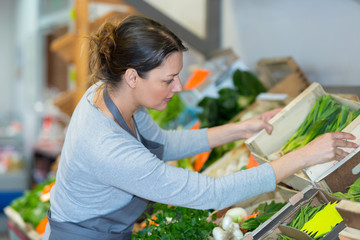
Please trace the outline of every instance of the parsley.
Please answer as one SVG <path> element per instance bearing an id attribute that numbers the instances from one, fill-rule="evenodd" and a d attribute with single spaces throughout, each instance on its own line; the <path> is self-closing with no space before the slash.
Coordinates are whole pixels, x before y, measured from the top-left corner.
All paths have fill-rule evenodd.
<path id="1" fill-rule="evenodd" d="M 217 224 L 207 220 L 210 214 L 209 210 L 199 210 L 181 207 L 170 206 L 158 203 L 148 205 L 151 206 L 156 214 L 156 219 L 151 217 L 148 213 L 144 213 L 146 220 L 146 227 L 137 233 L 132 235 L 132 239 L 159 239 L 163 240 L 172 239 L 208 239 L 212 232 L 212 230 Z M 153 220 L 156 224 L 148 224 Z M 217 217 L 214 215 L 213 219 Z"/>

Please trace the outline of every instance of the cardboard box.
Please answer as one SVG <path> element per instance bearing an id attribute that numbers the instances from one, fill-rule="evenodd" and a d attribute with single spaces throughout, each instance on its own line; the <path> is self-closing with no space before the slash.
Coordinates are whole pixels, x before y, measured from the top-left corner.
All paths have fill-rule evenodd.
<path id="1" fill-rule="evenodd" d="M 289 56 L 289 57 L 268 58 L 260 59 L 257 64 L 257 71 L 260 79 L 265 85 L 268 89 L 272 88 L 276 85 L 281 82 L 290 75 L 295 75 L 299 74 L 305 76 L 303 72 L 299 66 L 293 58 Z"/>
<path id="2" fill-rule="evenodd" d="M 358 202 L 354 202 L 347 200 L 341 200 L 337 206 L 336 207 L 337 210 L 340 214 L 344 220 L 345 223 L 347 227 L 353 228 L 359 230 L 360 230 L 360 203 Z"/>
<path id="3" fill-rule="evenodd" d="M 348 187 L 354 183 L 360 176 L 360 153 L 358 149 L 352 153 L 326 172 L 321 178 L 322 180 L 318 182 L 319 186 L 325 189 L 329 192 L 340 192 L 344 193 L 348 191 Z"/>
<path id="4" fill-rule="evenodd" d="M 278 114 L 269 122 L 274 126 L 273 132 L 270 136 L 264 130 L 247 140 L 246 143 L 256 160 L 262 163 L 271 161 L 270 157 L 273 153 L 278 151 L 283 145 L 292 135 L 302 123 L 313 106 L 317 98 L 327 94 L 319 83 L 312 83 L 310 86 L 293 100 Z M 338 162 L 331 162 L 317 165 L 304 170 L 284 180 L 284 183 L 298 190 L 302 190 L 309 185 L 315 185 L 321 181 L 327 176 L 341 166 L 355 155 L 360 149 L 359 147 L 353 151 L 345 158 Z M 359 141 L 360 133 L 360 115 L 344 129 L 345 132 L 350 132 L 357 137 L 356 143 Z M 336 96 L 332 97 L 341 104 L 349 106 L 351 110 L 358 110 L 360 107 L 360 103 L 356 102 Z"/>
<path id="5" fill-rule="evenodd" d="M 307 188 L 295 195 L 290 199 L 288 204 L 283 207 L 282 209 L 251 233 L 247 235 L 245 239 L 276 239 L 278 233 L 282 233 L 290 237 L 297 239 L 311 239 L 306 233 L 294 228 L 286 225 L 291 222 L 295 216 L 300 210 L 301 206 L 304 207 L 311 201 L 311 206 L 318 206 L 322 204 L 332 203 L 338 201 L 338 198 L 332 196 L 322 189 L 314 188 L 312 186 L 308 186 Z M 323 239 L 331 239 L 336 238 L 341 231 L 346 227 L 343 220 L 342 222 L 336 225 Z"/>
<path id="6" fill-rule="evenodd" d="M 360 240 L 360 230 L 348 227 L 347 227 L 339 233 L 339 239 L 342 240 Z"/>

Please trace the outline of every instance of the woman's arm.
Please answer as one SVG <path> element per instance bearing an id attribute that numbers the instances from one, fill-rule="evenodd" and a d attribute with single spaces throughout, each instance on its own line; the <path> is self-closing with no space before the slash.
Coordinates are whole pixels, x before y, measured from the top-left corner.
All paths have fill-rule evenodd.
<path id="1" fill-rule="evenodd" d="M 299 149 L 289 153 L 278 159 L 270 162 L 276 177 L 276 182 L 279 182 L 300 170 L 314 165 L 327 162 L 333 160 L 341 160 L 349 153 L 340 148 L 355 148 L 359 146 L 355 143 L 347 140 L 354 140 L 355 136 L 349 133 L 341 132 L 336 132 L 332 133 L 327 133 L 317 138 L 303 147 Z"/>
<path id="2" fill-rule="evenodd" d="M 354 140 L 355 136 L 349 133 L 341 132 L 335 132 L 333 133 L 327 133 L 317 138 L 305 146 L 286 155 L 270 163 L 275 173 L 277 183 L 292 175 L 302 169 L 318 164 L 334 160 L 340 160 L 345 157 L 348 153 L 340 148 L 355 148 L 359 146 L 355 143 L 347 140 Z M 228 124 L 222 126 L 210 128 L 208 131 L 209 146 L 212 148 L 234 141 L 248 138 L 260 130 L 265 129 L 269 135 L 271 134 L 273 127 L 268 122 L 272 117 L 278 113 L 281 109 L 275 109 L 275 110 L 267 112 L 263 114 L 241 122 Z"/>
<path id="3" fill-rule="evenodd" d="M 268 123 L 268 119 L 269 120 L 278 113 L 282 109 L 277 109 L 270 111 L 254 117 L 240 122 L 235 123 L 231 123 L 211 128 L 208 129 L 208 134 L 209 144 L 210 148 L 212 148 L 232 142 L 241 139 L 246 139 L 263 129 L 266 129 L 267 133 L 271 134 L 273 128 L 271 124 Z"/>

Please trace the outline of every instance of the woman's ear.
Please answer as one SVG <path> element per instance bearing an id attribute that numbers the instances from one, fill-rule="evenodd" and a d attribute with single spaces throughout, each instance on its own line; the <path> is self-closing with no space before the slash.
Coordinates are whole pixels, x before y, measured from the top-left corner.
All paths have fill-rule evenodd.
<path id="1" fill-rule="evenodd" d="M 138 75 L 136 70 L 132 68 L 130 68 L 126 70 L 124 74 L 124 79 L 130 88 L 134 88 L 136 87 L 137 79 Z"/>

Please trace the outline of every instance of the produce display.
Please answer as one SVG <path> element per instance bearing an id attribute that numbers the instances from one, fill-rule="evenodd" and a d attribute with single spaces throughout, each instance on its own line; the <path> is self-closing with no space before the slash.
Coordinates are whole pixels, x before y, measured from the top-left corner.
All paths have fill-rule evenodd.
<path id="1" fill-rule="evenodd" d="M 234 88 L 223 88 L 218 91 L 219 98 L 205 97 L 197 104 L 202 110 L 202 112 L 198 114 L 199 119 L 201 123 L 201 128 L 219 126 L 230 122 L 240 112 L 248 107 L 248 106 L 255 101 L 257 95 L 266 91 L 265 87 L 263 85 L 255 75 L 248 71 L 242 71 L 238 69 L 234 72 L 232 77 Z M 207 160 L 200 171 L 203 171 L 221 157 L 242 142 L 238 141 L 214 148 L 211 152 Z"/>
<path id="2" fill-rule="evenodd" d="M 151 109 L 149 109 L 148 108 L 149 114 L 158 125 L 163 128 L 167 128 L 167 127 L 170 122 L 174 120 L 184 111 L 186 107 L 178 95 L 179 94 L 174 94 L 174 95 L 169 102 L 166 109 L 163 111 L 159 111 Z"/>
<path id="3" fill-rule="evenodd" d="M 338 192 L 332 194 L 332 195 L 337 197 L 347 199 L 351 201 L 358 202 L 360 202 L 360 178 L 358 178 L 352 185 L 347 188 L 349 189 L 346 193 Z"/>
<path id="4" fill-rule="evenodd" d="M 240 239 L 243 237 L 243 233 L 240 229 L 239 223 L 247 218 L 247 214 L 245 210 L 242 208 L 237 207 L 239 208 L 234 208 L 227 211 L 220 224 L 214 228 L 212 232 L 213 234 L 214 240 L 236 239 Z"/>
<path id="5" fill-rule="evenodd" d="M 45 231 L 45 227 L 47 223 L 47 218 L 46 216 L 47 212 L 50 208 L 50 191 L 55 182 L 55 178 L 51 178 L 42 183 L 37 185 L 31 190 L 25 191 L 23 196 L 13 200 L 10 206 L 14 210 L 19 213 L 25 223 L 29 223 L 39 234 L 43 234 Z"/>
<path id="6" fill-rule="evenodd" d="M 349 106 L 345 106 L 340 104 L 330 95 L 325 95 L 317 98 L 315 103 L 310 112 L 305 119 L 298 129 L 282 147 L 280 151 L 279 155 L 283 155 L 287 153 L 302 147 L 317 137 L 325 133 L 330 132 L 337 132 L 341 131 L 350 123 L 360 114 L 360 110 L 356 111 L 350 110 Z"/>
<path id="7" fill-rule="evenodd" d="M 204 110 L 198 114 L 199 118 L 201 122 L 201 127 L 211 127 L 220 125 L 228 123 L 231 119 L 241 111 L 246 108 L 255 100 L 257 95 L 262 92 L 267 91 L 263 85 L 255 75 L 248 71 L 242 71 L 238 69 L 233 73 L 232 77 L 234 88 L 223 88 L 218 91 L 219 98 L 206 97 L 201 100 L 197 105 Z"/>
<path id="8" fill-rule="evenodd" d="M 251 214 L 248 214 L 246 210 L 240 207 L 229 208 L 221 219 L 218 225 L 212 230 L 214 240 L 240 239 L 242 239 L 245 233 L 253 231 L 282 208 L 286 203 L 276 203 L 274 200 L 269 203 L 267 202 L 259 204 L 253 211 Z"/>
<path id="9" fill-rule="evenodd" d="M 284 197 L 280 198 L 264 197 L 256 203 L 250 199 L 252 206 L 230 208 L 222 212 L 223 216 L 216 216 L 219 211 L 207 210 L 200 210 L 151 202 L 141 218 L 145 220 L 141 225 L 136 222 L 131 239 L 206 239 L 215 240 L 242 239 L 248 234 L 256 234 L 260 232 L 255 230 L 282 209 L 287 203 Z M 233 82 L 234 88 L 224 88 L 219 91 L 219 98 L 206 97 L 197 105 L 204 110 L 196 116 L 201 120 L 198 128 L 211 127 L 228 123 L 234 121 L 234 117 L 254 102 L 258 94 L 267 91 L 255 75 L 247 71 L 236 70 L 233 75 Z M 330 94 L 318 98 L 304 121 L 298 129 L 275 155 L 280 156 L 303 146 L 317 137 L 327 132 L 341 131 L 360 114 L 360 110 L 352 111 L 348 106 L 340 105 Z M 191 170 L 202 172 L 210 177 L 222 177 L 235 172 L 258 166 L 258 163 L 245 144 L 243 139 L 214 149 L 210 152 L 177 161 L 177 166 Z M 291 218 L 282 225 L 289 229 L 293 228 L 303 232 L 313 239 L 322 239 L 339 223 L 343 220 L 335 208 L 336 203 L 325 203 L 317 206 L 311 201 L 301 206 L 297 212 L 291 212 Z M 26 191 L 23 196 L 14 200 L 9 207 L 17 212 L 26 224 L 32 227 L 41 236 L 45 231 L 45 227 L 48 221 L 46 215 L 50 207 L 50 190 L 55 182 L 55 177 L 36 186 L 30 191 Z M 165 111 L 148 110 L 150 115 L 162 128 L 183 128 L 177 119 L 187 108 L 177 93 L 168 104 Z M 360 177 L 348 189 L 345 193 L 339 192 L 330 195 L 360 203 Z M 295 239 L 285 234 L 274 232 L 272 236 L 279 240 L 290 240 Z M 222 160 L 214 164 L 220 157 Z M 250 209 L 248 213 L 245 209 Z"/>
<path id="10" fill-rule="evenodd" d="M 219 178 L 220 177 L 226 176 L 237 171 L 242 170 L 248 169 L 259 165 L 258 163 L 251 154 L 245 143 L 243 143 L 232 150 L 224 154 L 218 161 L 207 168 L 201 173 L 208 176 Z"/>
<path id="11" fill-rule="evenodd" d="M 324 204 L 317 206 L 310 206 L 311 202 L 310 202 L 303 208 L 302 206 L 294 218 L 288 225 L 295 228 L 300 230 L 304 227 L 305 223 L 311 220 L 317 213 L 323 209 L 325 205 Z"/>
<path id="12" fill-rule="evenodd" d="M 276 202 L 272 200 L 270 204 L 266 203 L 260 204 L 254 211 L 252 215 L 254 217 L 251 217 L 244 221 L 240 223 L 240 228 L 241 228 L 243 232 L 252 231 L 254 230 L 263 223 L 271 217 L 283 207 L 286 203 L 274 203 Z"/>
<path id="13" fill-rule="evenodd" d="M 308 234 L 311 238 L 316 240 L 321 239 L 327 235 L 332 229 L 334 227 L 343 220 L 342 218 L 335 208 L 337 203 L 331 203 L 323 204 L 316 206 L 311 206 L 311 200 L 303 209 L 302 205 L 299 210 L 293 219 L 288 225 L 289 226 L 302 231 Z M 282 233 L 280 233 L 278 239 L 281 240 L 294 239 L 289 237 Z"/>
<path id="14" fill-rule="evenodd" d="M 145 225 L 143 229 L 132 235 L 132 239 L 191 239 L 198 240 L 208 239 L 211 235 L 212 230 L 216 225 L 212 222 L 207 220 L 210 214 L 210 212 L 206 210 L 199 210 L 181 207 L 170 206 L 158 203 L 153 204 L 149 204 L 149 208 L 155 213 L 152 217 L 149 213 L 145 213 Z"/>

